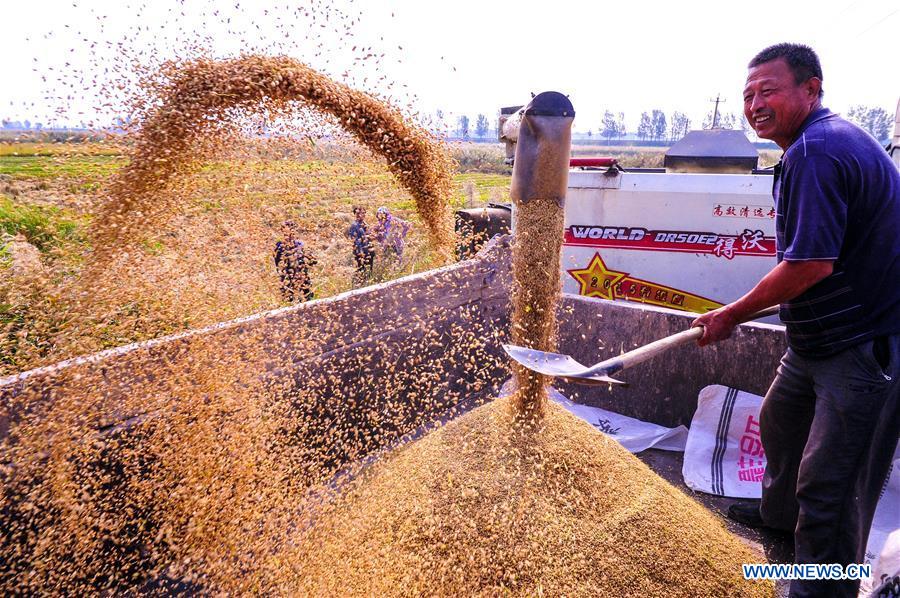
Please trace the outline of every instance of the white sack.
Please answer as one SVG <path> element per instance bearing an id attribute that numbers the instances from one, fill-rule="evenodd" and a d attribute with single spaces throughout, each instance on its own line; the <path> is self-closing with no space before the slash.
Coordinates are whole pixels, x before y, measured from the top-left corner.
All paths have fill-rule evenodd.
<path id="1" fill-rule="evenodd" d="M 720 385 L 710 385 L 699 392 L 697 409 L 692 420 L 685 449 L 683 472 L 685 484 L 691 489 L 716 495 L 740 498 L 761 498 L 761 482 L 766 463 L 760 438 L 759 415 L 762 397 Z"/>
<path id="2" fill-rule="evenodd" d="M 860 582 L 860 596 L 885 597 L 900 597 L 900 442 L 893 457 L 893 463 L 876 509 L 869 535 L 864 562 L 872 565 L 872 578 Z"/>
<path id="3" fill-rule="evenodd" d="M 697 407 L 688 436 L 684 459 L 683 474 L 686 485 L 692 489 L 716 495 L 740 498 L 761 498 L 761 478 L 765 468 L 765 456 L 759 438 L 759 412 L 763 397 L 719 385 L 711 385 L 701 390 Z M 877 506 L 870 530 L 864 562 L 873 565 L 873 577 L 861 582 L 859 596 L 864 597 L 900 597 L 900 442 L 893 456 L 893 463 Z"/>
<path id="4" fill-rule="evenodd" d="M 688 430 L 683 424 L 675 428 L 669 428 L 622 415 L 602 409 L 578 404 L 568 399 L 553 387 L 549 389 L 549 398 L 562 406 L 576 416 L 586 421 L 602 432 L 618 442 L 628 451 L 635 453 L 651 448 L 674 451 L 684 451 Z M 508 394 L 512 387 L 512 380 L 508 380 L 500 391 L 501 396 Z"/>
<path id="5" fill-rule="evenodd" d="M 888 535 L 880 554 L 873 563 L 872 578 L 862 580 L 860 586 L 859 597 L 872 598 L 900 598 L 900 528 Z M 868 550 L 871 546 L 871 538 L 870 544 L 867 548 L 867 563 L 868 561 Z"/>
<path id="6" fill-rule="evenodd" d="M 637 453 L 651 448 L 674 451 L 684 451 L 689 429 L 682 425 L 675 428 L 670 428 L 622 415 L 599 408 L 582 405 L 573 402 L 551 387 L 549 394 L 551 399 L 561 405 L 573 414 L 589 423 L 621 444 L 628 452 Z"/>

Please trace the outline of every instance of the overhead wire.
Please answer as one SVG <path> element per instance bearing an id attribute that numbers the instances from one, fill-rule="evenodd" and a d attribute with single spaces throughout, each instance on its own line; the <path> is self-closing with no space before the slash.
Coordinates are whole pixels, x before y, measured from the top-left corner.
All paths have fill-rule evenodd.
<path id="1" fill-rule="evenodd" d="M 856 38 L 860 37 L 867 33 L 894 15 L 900 12 L 900 8 L 894 10 L 857 35 Z"/>

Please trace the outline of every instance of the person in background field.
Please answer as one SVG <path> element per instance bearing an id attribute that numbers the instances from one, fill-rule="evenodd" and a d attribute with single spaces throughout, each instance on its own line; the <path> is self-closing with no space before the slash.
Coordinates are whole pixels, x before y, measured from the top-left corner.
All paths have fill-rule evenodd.
<path id="1" fill-rule="evenodd" d="M 779 303 L 789 345 L 760 411 L 761 438 L 767 461 L 760 501 L 733 504 L 728 516 L 744 524 L 793 532 L 796 564 L 863 564 L 871 522 L 900 433 L 900 173 L 882 147 L 864 131 L 821 106 L 823 73 L 817 56 L 808 46 L 779 43 L 760 52 L 751 62 L 743 94 L 745 116 L 760 138 L 774 140 L 785 152 L 775 170 L 774 187 L 777 264 L 751 291 L 733 303 L 698 317 L 693 325 L 705 327 L 700 346 L 726 339 L 742 317 Z M 791 597 L 856 597 L 859 580 L 792 580 Z"/>
<path id="2" fill-rule="evenodd" d="M 396 257 L 397 260 L 402 261 L 403 253 L 405 245 L 405 239 L 410 227 L 410 223 L 392 215 L 386 207 L 382 206 L 377 209 L 377 223 L 374 230 L 376 240 L 378 241 L 385 256 Z"/>
<path id="3" fill-rule="evenodd" d="M 355 220 L 348 229 L 345 234 L 353 241 L 353 254 L 356 265 L 356 272 L 364 280 L 370 278 L 372 274 L 375 253 L 372 243 L 371 234 L 365 221 L 366 209 L 361 206 L 355 206 L 353 209 Z"/>
<path id="4" fill-rule="evenodd" d="M 299 229 L 295 222 L 288 220 L 282 226 L 283 240 L 278 241 L 275 246 L 274 258 L 281 282 L 281 292 L 284 300 L 290 302 L 304 302 L 313 298 L 309 268 L 317 263 L 316 259 L 305 251 L 304 244 L 299 238 Z"/>

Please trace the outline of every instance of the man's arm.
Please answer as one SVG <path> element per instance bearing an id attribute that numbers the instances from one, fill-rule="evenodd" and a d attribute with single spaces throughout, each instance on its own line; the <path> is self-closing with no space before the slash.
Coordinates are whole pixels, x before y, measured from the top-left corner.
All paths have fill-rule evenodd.
<path id="1" fill-rule="evenodd" d="M 716 310 L 707 313 L 694 320 L 691 326 L 704 326 L 704 336 L 697 343 L 702 346 L 729 338 L 734 328 L 742 319 L 770 306 L 782 303 L 796 297 L 831 274 L 833 270 L 833 261 L 813 260 L 811 261 L 783 261 L 758 282 L 753 289 L 736 301 Z"/>

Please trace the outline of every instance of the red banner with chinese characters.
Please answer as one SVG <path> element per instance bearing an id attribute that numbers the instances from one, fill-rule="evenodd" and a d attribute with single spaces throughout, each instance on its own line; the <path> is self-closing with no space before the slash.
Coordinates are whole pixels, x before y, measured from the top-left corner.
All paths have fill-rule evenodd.
<path id="1" fill-rule="evenodd" d="M 739 441 L 740 453 L 738 464 L 738 477 L 740 481 L 753 482 L 758 482 L 762 480 L 765 470 L 766 463 L 764 450 L 761 441 L 760 426 L 759 421 L 751 413 L 747 418 L 744 432 Z"/>
<path id="2" fill-rule="evenodd" d="M 775 237 L 766 237 L 762 230 L 754 229 L 745 229 L 740 235 L 726 235 L 708 232 L 651 230 L 635 227 L 617 227 L 572 225 L 565 230 L 565 244 L 571 246 L 582 246 L 623 249 L 710 254 L 728 259 L 743 255 L 758 256 L 775 256 Z"/>

